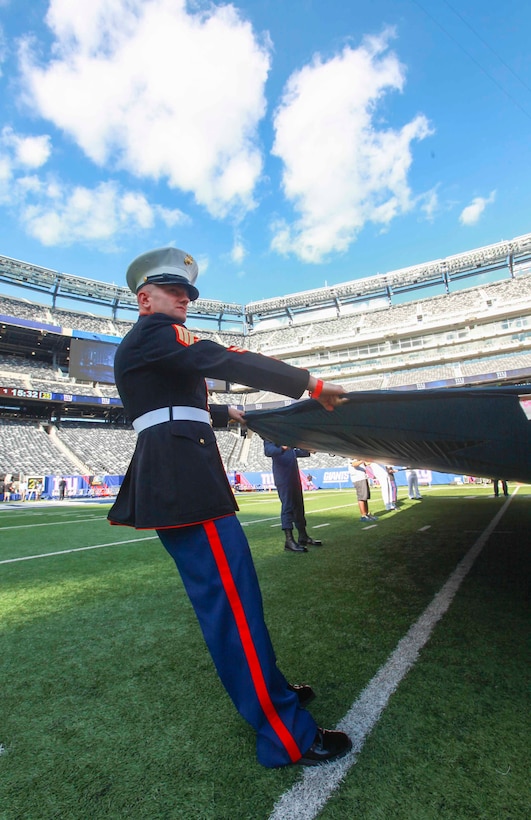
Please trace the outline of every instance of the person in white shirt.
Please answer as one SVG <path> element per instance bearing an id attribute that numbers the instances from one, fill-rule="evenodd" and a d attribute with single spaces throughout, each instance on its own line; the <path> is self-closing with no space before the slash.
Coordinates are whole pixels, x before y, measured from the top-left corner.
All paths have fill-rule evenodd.
<path id="1" fill-rule="evenodd" d="M 369 466 L 379 483 L 382 494 L 382 499 L 386 510 L 390 511 L 397 510 L 392 498 L 392 488 L 389 474 L 386 467 L 383 465 L 372 461 Z"/>
<path id="2" fill-rule="evenodd" d="M 375 521 L 378 519 L 369 513 L 368 501 L 370 500 L 370 488 L 365 467 L 367 463 L 362 460 L 354 459 L 349 464 L 349 471 L 350 477 L 355 489 L 359 508 L 361 521 Z"/>
<path id="3" fill-rule="evenodd" d="M 418 476 L 418 471 L 414 469 L 410 469 L 406 471 L 406 475 L 408 484 L 408 495 L 410 499 L 415 500 L 421 500 L 421 496 L 419 491 Z"/>

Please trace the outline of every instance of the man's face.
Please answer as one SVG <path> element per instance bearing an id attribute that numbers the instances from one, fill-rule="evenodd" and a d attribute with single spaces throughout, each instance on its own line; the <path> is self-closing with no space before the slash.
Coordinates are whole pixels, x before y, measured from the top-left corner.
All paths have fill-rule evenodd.
<path id="1" fill-rule="evenodd" d="M 140 315 L 147 315 L 155 313 L 163 313 L 181 322 L 185 322 L 187 315 L 187 309 L 190 299 L 187 288 L 180 285 L 176 284 L 161 285 L 147 284 L 137 293 Z"/>

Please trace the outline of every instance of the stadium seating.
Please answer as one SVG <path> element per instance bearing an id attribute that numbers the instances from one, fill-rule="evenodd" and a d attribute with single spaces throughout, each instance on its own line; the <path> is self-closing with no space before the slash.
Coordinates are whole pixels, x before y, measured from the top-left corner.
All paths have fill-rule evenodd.
<path id="1" fill-rule="evenodd" d="M 42 423 L 19 420 L 9 420 L 0 418 L 0 473 L 21 473 L 31 476 L 58 474 L 68 475 L 79 472 L 78 466 L 53 444 L 53 439 L 47 433 Z"/>
<path id="2" fill-rule="evenodd" d="M 295 296 L 278 299 L 279 305 L 267 309 L 267 300 L 253 305 L 251 321 L 238 331 L 232 318 L 223 329 L 220 316 L 217 328 L 205 313 L 204 320 L 192 312 L 188 325 L 199 337 L 271 355 L 306 369 L 323 379 L 338 381 L 349 391 L 430 387 L 531 381 L 531 267 L 526 236 L 521 238 L 522 253 L 514 264 L 501 262 L 486 276 L 480 268 L 475 286 L 469 278 L 476 275 L 475 267 L 445 283 L 422 290 L 424 278 L 399 297 L 397 287 L 410 269 L 387 274 L 385 280 L 394 284 L 395 294 L 386 296 L 379 279 L 372 293 L 369 279 L 365 280 L 357 301 L 331 303 L 329 291 L 312 294 L 307 305 L 300 300 L 295 314 L 281 306 L 291 304 Z M 107 315 L 97 315 L 95 306 L 78 301 L 73 308 L 43 305 L 25 298 L 2 297 L 3 327 L 12 326 L 14 342 L 0 347 L 0 385 L 5 391 L 37 391 L 86 397 L 79 407 L 93 406 L 103 416 L 110 399 L 119 399 L 115 385 L 76 380 L 68 374 L 68 346 L 74 329 L 106 339 L 123 337 L 137 319 L 133 310 L 130 317 L 114 316 L 108 304 Z M 93 473 L 123 474 L 136 440 L 130 427 L 70 422 L 58 422 L 58 439 Z M 7 472 L 27 469 L 58 473 L 75 469 L 38 422 L 16 421 L 6 405 L 0 413 L 4 419 L 3 438 L 10 446 L 3 446 L 0 468 Z M 232 432 L 216 431 L 222 456 L 227 469 L 269 470 L 270 462 L 261 455 L 258 437 L 249 436 L 247 441 Z M 292 401 L 278 394 L 236 386 L 235 392 L 211 394 L 212 402 L 236 404 L 247 408 L 281 406 Z M 32 357 L 32 332 L 37 340 L 35 323 L 43 325 L 59 344 L 49 361 Z M 322 453 L 311 462 L 316 465 L 329 457 Z M 489 257 L 489 248 L 478 251 L 478 258 Z M 26 449 L 24 468 L 19 462 Z M 450 269 L 456 259 L 449 257 Z"/>
<path id="3" fill-rule="evenodd" d="M 50 309 L 44 306 L 36 304 L 24 299 L 18 299 L 5 296 L 2 296 L 2 302 L 1 313 L 6 316 L 16 317 L 33 321 L 41 322 L 47 324 L 53 324 Z"/>
<path id="4" fill-rule="evenodd" d="M 58 426 L 57 436 L 89 469 L 89 475 L 98 474 L 121 475 L 125 474 L 136 444 L 136 433 L 130 428 L 123 428 L 102 424 L 63 422 Z"/>
<path id="5" fill-rule="evenodd" d="M 112 321 L 104 318 L 95 316 L 88 313 L 80 315 L 79 312 L 54 308 L 51 312 L 53 323 L 63 328 L 73 328 L 93 333 L 113 336 L 117 336 L 116 329 Z"/>

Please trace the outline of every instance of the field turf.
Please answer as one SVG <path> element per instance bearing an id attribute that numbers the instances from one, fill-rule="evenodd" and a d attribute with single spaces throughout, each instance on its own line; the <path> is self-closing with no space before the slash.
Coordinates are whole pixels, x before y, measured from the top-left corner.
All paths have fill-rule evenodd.
<path id="1" fill-rule="evenodd" d="M 292 682 L 311 682 L 318 696 L 310 707 L 319 724 L 331 729 L 341 721 L 485 530 L 502 511 L 445 613 L 435 625 L 411 669 L 400 680 L 342 780 L 316 812 L 323 820 L 430 820 L 470 818 L 520 820 L 529 818 L 529 644 L 528 597 L 531 487 L 510 485 L 511 499 L 493 498 L 491 486 L 425 488 L 421 503 L 402 498 L 399 512 L 385 512 L 376 489 L 370 510 L 380 517 L 374 527 L 360 521 L 352 490 L 311 492 L 304 495 L 310 534 L 325 543 L 303 555 L 284 552 L 276 493 L 239 495 L 240 519 L 246 528 L 262 587 L 266 616 L 281 669 Z M 108 526 L 106 504 L 42 502 L 38 504 L 0 505 L 0 820 L 99 820 L 267 820 L 285 793 L 292 794 L 307 775 L 299 766 L 269 771 L 256 764 L 253 732 L 235 711 L 217 677 L 175 567 L 153 533 Z M 275 810 L 281 820 L 304 820 L 317 815 L 312 807 L 312 781 L 308 781 L 309 797 L 288 811 Z"/>

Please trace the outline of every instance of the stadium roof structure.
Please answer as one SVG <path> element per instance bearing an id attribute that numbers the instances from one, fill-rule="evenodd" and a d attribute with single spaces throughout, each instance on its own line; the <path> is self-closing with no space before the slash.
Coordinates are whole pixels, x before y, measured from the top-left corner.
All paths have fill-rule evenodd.
<path id="1" fill-rule="evenodd" d="M 223 322 L 241 321 L 251 329 L 265 319 L 292 319 L 296 315 L 309 315 L 325 308 L 334 308 L 338 316 L 349 305 L 383 297 L 391 304 L 394 295 L 440 285 L 449 293 L 451 283 L 465 278 L 493 273 L 504 269 L 513 278 L 521 267 L 531 264 L 531 232 L 513 239 L 422 264 L 385 273 L 352 280 L 342 284 L 257 301 L 244 305 L 213 300 L 199 299 L 192 304 L 189 317 L 216 320 L 220 329 Z M 51 296 L 53 308 L 58 298 L 94 304 L 109 308 L 114 319 L 118 310 L 137 311 L 136 299 L 128 288 L 57 271 L 0 255 L 0 283 L 23 288 Z"/>
<path id="2" fill-rule="evenodd" d="M 128 288 L 56 271 L 0 255 L 0 282 L 11 285 L 50 295 L 52 299 L 52 307 L 56 307 L 57 298 L 64 298 L 99 305 L 110 308 L 114 319 L 118 310 L 137 311 L 138 307 L 136 297 Z M 234 303 L 227 303 L 215 300 L 198 299 L 193 305 L 188 315 L 215 319 L 220 323 L 225 316 L 242 319 L 244 314 L 244 306 Z"/>
<path id="3" fill-rule="evenodd" d="M 337 285 L 249 303 L 245 308 L 248 322 L 252 326 L 256 318 L 260 319 L 277 317 L 335 306 L 340 316 L 342 306 L 384 296 L 391 305 L 393 295 L 442 284 L 448 293 L 451 282 L 504 269 L 513 277 L 518 266 L 531 262 L 531 233 L 510 240 L 430 262 L 351 281 Z"/>

